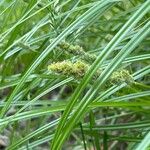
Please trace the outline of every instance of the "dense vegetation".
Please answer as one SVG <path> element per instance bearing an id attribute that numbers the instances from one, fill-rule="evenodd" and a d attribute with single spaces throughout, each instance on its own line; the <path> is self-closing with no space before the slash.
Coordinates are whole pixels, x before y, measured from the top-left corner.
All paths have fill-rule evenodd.
<path id="1" fill-rule="evenodd" d="M 149 49 L 150 37 L 150 0 L 1 0 L 0 3 L 0 149 L 18 150 L 41 150 L 45 149 L 58 150 L 62 149 L 69 150 L 148 150 L 150 145 L 150 53 Z"/>

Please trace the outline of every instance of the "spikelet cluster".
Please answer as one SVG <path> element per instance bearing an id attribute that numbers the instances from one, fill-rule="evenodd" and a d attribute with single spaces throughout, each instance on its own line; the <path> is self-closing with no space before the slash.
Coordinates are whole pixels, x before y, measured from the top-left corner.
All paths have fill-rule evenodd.
<path id="1" fill-rule="evenodd" d="M 59 44 L 59 48 L 71 54 L 79 56 L 80 58 L 88 62 L 93 62 L 96 58 L 96 56 L 88 53 L 83 50 L 83 48 L 78 45 L 73 45 L 66 42 L 63 42 Z"/>
<path id="2" fill-rule="evenodd" d="M 129 83 L 133 83 L 134 81 L 133 77 L 130 75 L 129 71 L 125 69 L 122 69 L 114 72 L 113 73 L 110 78 L 110 83 L 115 84 L 123 83 L 124 82 Z"/>
<path id="3" fill-rule="evenodd" d="M 54 73 L 55 73 L 67 76 L 72 76 L 79 79 L 79 78 L 83 77 L 88 70 L 90 66 L 84 62 L 79 60 L 79 61 L 74 62 L 74 63 L 70 61 L 65 61 L 53 63 L 48 66 L 48 70 Z M 122 69 L 114 72 L 113 73 L 107 82 L 109 85 L 120 84 L 124 82 L 129 83 L 133 83 L 134 81 L 128 70 Z M 94 76 L 93 75 L 93 80 L 96 80 L 101 74 L 102 70 L 98 70 Z"/>
<path id="4" fill-rule="evenodd" d="M 51 64 L 48 66 L 48 70 L 52 72 L 53 73 L 55 73 L 67 76 L 72 76 L 79 79 L 79 78 L 83 77 L 90 67 L 89 62 L 93 62 L 96 58 L 96 56 L 94 55 L 92 55 L 84 51 L 83 48 L 78 45 L 73 45 L 66 42 L 62 42 L 58 45 L 59 49 L 60 49 L 71 54 L 79 56 L 84 62 L 80 60 L 76 61 L 77 62 L 73 62 L 66 60 L 65 60 L 61 62 L 55 62 Z M 107 84 L 109 85 L 120 84 L 124 82 L 129 83 L 133 83 L 134 81 L 134 80 L 130 74 L 128 70 L 124 69 L 120 69 L 122 70 L 118 70 L 114 72 L 113 72 L 111 76 L 106 83 Z M 93 77 L 93 80 L 96 80 L 101 74 L 103 70 L 97 70 Z"/>
<path id="5" fill-rule="evenodd" d="M 63 62 L 59 62 L 53 63 L 48 66 L 48 70 L 53 71 L 51 72 L 57 73 L 68 76 L 73 76 L 79 78 L 79 77 L 83 77 L 87 70 L 88 70 L 89 66 L 85 63 L 81 61 L 76 61 L 78 62 L 73 63 L 70 61 L 61 61 Z"/>

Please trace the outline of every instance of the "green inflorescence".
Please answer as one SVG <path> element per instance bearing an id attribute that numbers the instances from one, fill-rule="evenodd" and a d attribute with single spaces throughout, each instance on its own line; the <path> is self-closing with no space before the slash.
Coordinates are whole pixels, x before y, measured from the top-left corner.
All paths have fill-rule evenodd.
<path id="1" fill-rule="evenodd" d="M 133 77 L 131 76 L 128 70 L 122 69 L 114 72 L 113 73 L 110 78 L 110 83 L 115 84 L 121 83 L 124 82 L 129 83 L 133 83 L 134 81 Z"/>
<path id="2" fill-rule="evenodd" d="M 64 52 L 67 52 L 74 55 L 78 55 L 84 62 L 83 61 L 79 60 L 73 63 L 73 62 L 66 60 L 59 62 L 53 63 L 48 66 L 48 70 L 53 72 L 54 73 L 55 73 L 67 76 L 72 76 L 79 79 L 80 78 L 84 76 L 86 72 L 89 68 L 90 67 L 89 62 L 93 61 L 97 58 L 96 57 L 95 55 L 92 55 L 84 51 L 83 48 L 78 45 L 74 45 L 70 44 L 67 42 L 62 42 L 57 46 L 61 49 L 66 51 Z M 107 84 L 111 85 L 123 83 L 124 82 L 129 83 L 133 83 L 134 81 L 134 80 L 130 74 L 128 70 L 124 69 L 120 69 L 120 70 L 113 72 L 111 76 L 106 83 Z M 94 74 L 93 79 L 93 80 L 97 79 L 99 77 L 103 70 L 99 70 Z M 85 63 L 86 60 L 87 63 Z"/>
<path id="3" fill-rule="evenodd" d="M 83 77 L 88 70 L 90 66 L 84 62 L 79 60 L 79 61 L 74 62 L 74 63 L 70 61 L 65 61 L 53 63 L 48 66 L 48 70 L 53 72 L 54 73 L 60 74 L 68 76 L 72 76 L 76 78 L 80 78 Z M 112 74 L 107 83 L 112 84 L 119 84 L 124 82 L 129 83 L 133 83 L 134 81 L 128 70 L 122 69 L 117 71 L 116 71 Z M 99 77 L 97 76 L 101 76 L 100 75 L 102 71 L 103 70 L 98 70 L 96 74 L 94 75 L 93 79 L 95 79 Z"/>
<path id="4" fill-rule="evenodd" d="M 96 59 L 96 55 L 88 54 L 90 53 L 85 52 L 81 46 L 77 45 L 73 45 L 66 42 L 63 42 L 59 44 L 60 49 L 64 50 L 69 53 L 75 55 L 79 56 L 79 57 L 88 62 L 91 62 L 95 60 Z"/>
<path id="5" fill-rule="evenodd" d="M 48 66 L 48 70 L 52 71 L 53 72 L 62 74 L 68 76 L 80 77 L 84 76 L 85 72 L 88 70 L 89 66 L 83 62 L 82 61 L 78 61 L 74 63 L 73 63 L 70 61 L 61 61 L 63 62 L 52 63 L 52 64 Z"/>

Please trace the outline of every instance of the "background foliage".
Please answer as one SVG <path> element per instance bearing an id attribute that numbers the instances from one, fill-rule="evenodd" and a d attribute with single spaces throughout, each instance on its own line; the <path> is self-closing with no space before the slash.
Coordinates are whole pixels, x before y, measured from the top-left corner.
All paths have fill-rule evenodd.
<path id="1" fill-rule="evenodd" d="M 19 149 L 49 149 L 53 150 L 66 149 L 104 150 L 111 149 L 132 149 L 141 150 L 149 149 L 150 141 L 150 135 L 149 131 L 150 123 L 149 101 L 150 91 L 150 60 L 149 45 L 150 39 L 149 35 L 150 31 L 150 0 L 65 0 L 1 0 L 0 3 L 0 117 L 0 144 L 1 148 L 6 148 L 10 150 Z M 54 69 L 47 69 L 51 64 L 57 65 Z M 65 63 L 69 63 L 69 69 L 67 70 L 68 65 L 61 67 L 59 65 Z M 71 65 L 71 63 L 81 62 L 77 65 Z M 71 67 L 74 69 L 72 73 Z"/>

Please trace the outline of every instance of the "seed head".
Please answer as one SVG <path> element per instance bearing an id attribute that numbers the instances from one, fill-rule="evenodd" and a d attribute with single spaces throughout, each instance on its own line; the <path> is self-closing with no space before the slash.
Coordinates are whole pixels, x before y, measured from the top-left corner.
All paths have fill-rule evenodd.
<path id="1" fill-rule="evenodd" d="M 110 78 L 110 82 L 113 84 L 119 84 L 124 82 L 129 83 L 133 83 L 134 81 L 134 80 L 130 74 L 128 70 L 123 69 L 121 70 L 115 71 Z"/>
<path id="2" fill-rule="evenodd" d="M 88 70 L 89 66 L 85 63 L 81 61 L 76 61 L 78 62 L 73 63 L 70 61 L 65 61 L 61 62 L 53 63 L 48 66 L 48 70 L 53 71 L 51 72 L 62 74 L 68 76 L 80 77 L 84 76 L 85 72 Z"/>
<path id="3" fill-rule="evenodd" d="M 73 45 L 66 42 L 63 42 L 59 44 L 59 47 L 63 50 L 64 50 L 69 53 L 75 55 L 76 55 L 82 58 L 82 59 L 87 61 L 88 62 L 93 62 L 96 58 L 96 56 L 88 53 L 84 51 L 82 47 L 78 45 Z"/>

